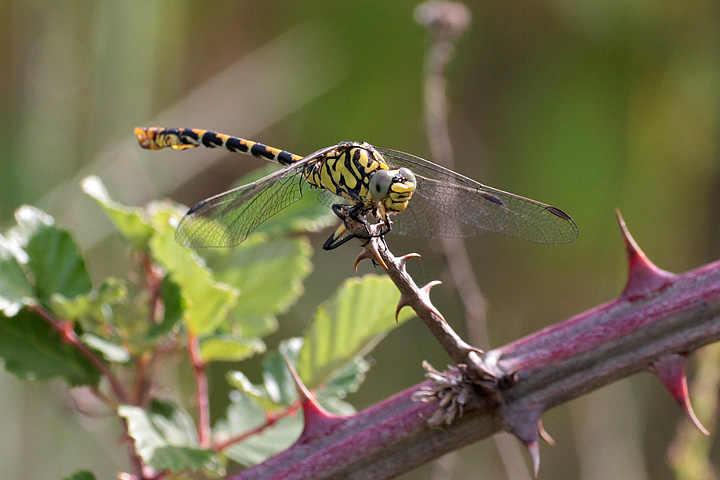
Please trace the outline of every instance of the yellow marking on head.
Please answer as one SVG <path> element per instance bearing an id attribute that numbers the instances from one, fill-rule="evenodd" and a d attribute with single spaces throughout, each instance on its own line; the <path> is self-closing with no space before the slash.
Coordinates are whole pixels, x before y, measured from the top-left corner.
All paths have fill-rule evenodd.
<path id="1" fill-rule="evenodd" d="M 383 200 L 383 204 L 389 211 L 400 212 L 406 209 L 413 194 L 416 188 L 416 184 L 413 182 L 407 181 L 409 182 L 397 183 L 391 184 L 389 193 Z"/>
<path id="2" fill-rule="evenodd" d="M 401 194 L 414 191 L 416 187 L 414 183 L 408 182 L 403 183 L 395 183 L 391 184 L 391 190 L 392 190 L 391 194 L 394 193 Z"/>

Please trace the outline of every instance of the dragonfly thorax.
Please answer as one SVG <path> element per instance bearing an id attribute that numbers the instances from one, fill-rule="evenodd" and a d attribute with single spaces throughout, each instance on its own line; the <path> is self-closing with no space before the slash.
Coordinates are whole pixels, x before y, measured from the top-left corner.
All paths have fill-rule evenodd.
<path id="1" fill-rule="evenodd" d="M 306 173 L 306 178 L 311 184 L 329 191 L 355 204 L 362 204 L 367 210 L 377 210 L 387 213 L 399 212 L 405 209 L 416 185 L 415 177 L 409 169 L 403 168 L 391 170 L 381 153 L 373 146 L 365 142 L 343 142 L 324 152 L 310 166 L 312 170 Z"/>

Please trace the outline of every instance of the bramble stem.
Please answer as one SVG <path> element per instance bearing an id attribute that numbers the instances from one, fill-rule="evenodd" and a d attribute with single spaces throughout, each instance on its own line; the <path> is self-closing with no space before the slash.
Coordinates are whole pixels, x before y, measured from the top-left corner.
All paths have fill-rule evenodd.
<path id="1" fill-rule="evenodd" d="M 73 328 L 75 323 L 62 320 L 56 317 L 46 309 L 39 305 L 27 307 L 48 322 L 60 335 L 65 342 L 71 345 L 81 353 L 108 381 L 118 403 L 127 403 L 128 399 L 128 395 L 125 389 L 103 361 L 94 354 L 79 338 Z"/>
<path id="2" fill-rule="evenodd" d="M 201 356 L 199 345 L 199 338 L 189 331 L 187 337 L 189 355 L 195 377 L 196 387 L 196 400 L 198 411 L 198 442 L 200 446 L 207 447 L 210 445 L 211 435 L 208 384 L 206 370 L 206 365 Z"/>
<path id="3" fill-rule="evenodd" d="M 311 477 L 317 480 L 342 478 L 383 480 L 390 478 L 442 455 L 487 437 L 513 424 L 537 430 L 535 423 L 543 411 L 621 378 L 647 369 L 648 365 L 671 352 L 690 352 L 720 339 L 720 261 L 677 276 L 675 282 L 663 290 L 646 297 L 614 300 L 492 351 L 484 356 L 485 364 L 495 368 L 496 376 L 515 380 L 499 384 L 504 405 L 499 409 L 483 395 L 478 395 L 466 407 L 465 414 L 446 427 L 430 428 L 426 420 L 439 408 L 437 404 L 412 402 L 412 395 L 429 382 L 414 386 L 349 418 L 346 423 L 329 434 L 298 444 L 266 461 L 235 476 L 233 480 L 280 478 L 287 480 Z"/>

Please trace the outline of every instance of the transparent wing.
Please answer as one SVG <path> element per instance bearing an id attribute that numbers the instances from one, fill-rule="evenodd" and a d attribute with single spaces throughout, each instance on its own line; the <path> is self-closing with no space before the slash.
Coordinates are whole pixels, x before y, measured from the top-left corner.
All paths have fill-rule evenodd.
<path id="1" fill-rule="evenodd" d="M 469 237 L 494 232 L 539 243 L 552 244 L 568 243 L 576 239 L 578 232 L 574 221 L 562 211 L 549 205 L 486 186 L 446 168 L 410 154 L 392 150 L 378 149 L 393 168 L 407 167 L 417 176 L 417 188 L 406 210 L 393 217 L 393 230 L 405 235 L 425 237 Z"/>
<path id="2" fill-rule="evenodd" d="M 220 194 L 203 201 L 191 208 L 181 221 L 176 232 L 176 238 L 179 243 L 188 247 L 198 248 L 203 247 L 230 247 L 239 244 L 256 228 L 270 217 L 298 200 L 302 197 L 304 180 L 302 172 L 305 167 L 315 157 L 308 157 L 283 169 L 266 176 L 254 182 Z M 309 189 L 309 183 L 304 188 Z"/>

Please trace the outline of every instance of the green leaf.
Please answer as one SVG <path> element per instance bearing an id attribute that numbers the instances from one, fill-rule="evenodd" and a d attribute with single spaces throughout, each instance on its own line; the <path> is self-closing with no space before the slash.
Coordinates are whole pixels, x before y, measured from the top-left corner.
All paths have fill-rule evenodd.
<path id="1" fill-rule="evenodd" d="M 95 385 L 99 380 L 99 374 L 86 358 L 70 345 L 62 341 L 58 333 L 43 319 L 37 315 L 25 309 L 12 318 L 0 317 L 0 356 L 4 359 L 5 369 L 22 379 L 35 380 L 41 380 L 53 377 L 63 377 L 71 386 L 88 385 Z"/>
<path id="2" fill-rule="evenodd" d="M 263 235 L 253 235 L 234 249 L 220 249 L 208 255 L 209 263 L 218 280 L 240 289 L 240 296 L 236 305 L 231 312 L 239 323 L 243 334 L 247 336 L 262 336 L 270 332 L 265 330 L 266 326 L 272 328 L 275 324 L 273 314 L 285 313 L 303 292 L 303 280 L 310 274 L 312 267 L 310 260 L 312 249 L 306 238 L 278 238 L 270 239 Z"/>
<path id="3" fill-rule="evenodd" d="M 263 337 L 278 330 L 278 321 L 276 316 L 270 312 L 264 313 L 245 313 L 238 317 L 233 315 L 230 323 L 227 328 L 231 331 L 239 330 L 243 335 L 251 337 Z"/>
<path id="4" fill-rule="evenodd" d="M 57 316 L 67 320 L 76 320 L 86 317 L 91 317 L 96 321 L 103 323 L 110 322 L 112 316 L 109 312 L 108 308 L 123 302 L 127 299 L 127 288 L 122 280 L 111 277 L 104 280 L 99 290 L 93 290 L 86 294 L 78 295 L 73 298 L 67 298 L 60 294 L 53 294 L 50 300 L 50 306 L 52 310 Z"/>
<path id="5" fill-rule="evenodd" d="M 93 473 L 83 470 L 82 471 L 78 471 L 73 474 L 70 476 L 64 478 L 63 480 L 96 480 L 96 478 Z"/>
<path id="6" fill-rule="evenodd" d="M 267 411 L 276 411 L 293 403 L 297 398 L 297 393 L 294 381 L 282 356 L 286 357 L 295 365 L 303 340 L 299 338 L 291 338 L 280 342 L 278 350 L 267 354 L 263 362 L 263 385 L 254 385 L 242 372 L 234 371 L 229 372 L 227 376 L 228 382 L 245 394 L 249 396 Z"/>
<path id="7" fill-rule="evenodd" d="M 370 370 L 370 364 L 361 356 L 356 356 L 333 373 L 331 379 L 327 382 L 318 390 L 318 394 L 322 393 L 325 396 L 339 397 L 344 398 L 347 393 L 351 393 L 357 391 L 359 387 L 365 379 L 365 374 Z"/>
<path id="8" fill-rule="evenodd" d="M 326 396 L 318 393 L 315 398 L 327 412 L 336 415 L 348 416 L 356 413 L 355 408 L 350 404 L 335 396 Z"/>
<path id="9" fill-rule="evenodd" d="M 258 227 L 254 232 L 263 232 L 274 235 L 292 232 L 316 232 L 332 224 L 337 221 L 337 217 L 333 214 L 331 209 L 321 203 L 317 198 L 319 192 L 311 189 L 310 185 L 306 184 L 307 188 L 303 188 L 304 195 L 300 200 L 283 209 Z M 257 169 L 242 178 L 237 182 L 238 186 L 247 184 L 265 176 L 277 170 L 275 166 L 269 165 L 266 167 Z"/>
<path id="10" fill-rule="evenodd" d="M 303 421 L 300 415 L 287 416 L 253 434 L 254 429 L 258 429 L 267 423 L 265 411 L 261 405 L 253 399 L 239 391 L 233 391 L 230 395 L 231 403 L 226 412 L 226 416 L 215 425 L 214 432 L 217 437 L 223 439 L 234 438 L 244 433 L 253 433 L 245 439 L 232 445 L 224 450 L 228 457 L 243 465 L 250 466 L 261 462 L 273 455 L 288 448 L 299 436 L 302 430 Z"/>
<path id="11" fill-rule="evenodd" d="M 396 327 L 395 312 L 400 296 L 394 284 L 387 278 L 374 275 L 365 275 L 361 279 L 353 278 L 344 282 L 332 298 L 319 308 L 304 339 L 304 344 L 299 356 L 297 367 L 299 375 L 308 388 L 314 389 L 324 384 L 330 384 L 337 378 L 345 375 L 347 365 L 368 353 L 391 330 Z M 399 325 L 412 316 L 409 310 L 405 308 L 399 317 Z M 356 370 L 358 374 L 364 375 L 364 371 Z M 347 382 L 349 386 L 354 382 Z"/>
<path id="12" fill-rule="evenodd" d="M 15 211 L 14 215 L 16 220 L 16 225 L 11 228 L 7 231 L 6 236 L 12 243 L 17 245 L 22 248 L 26 248 L 28 240 L 40 230 L 54 225 L 54 220 L 51 216 L 39 209 L 33 206 L 23 205 Z M 26 264 L 26 260 L 21 262 Z"/>
<path id="13" fill-rule="evenodd" d="M 130 352 L 124 347 L 93 334 L 82 334 L 81 339 L 87 346 L 100 353 L 108 362 L 123 363 L 129 362 L 131 358 Z"/>
<path id="14" fill-rule="evenodd" d="M 226 376 L 228 383 L 243 393 L 253 398 L 261 404 L 266 400 L 269 400 L 269 396 L 264 386 L 258 386 L 251 382 L 249 378 L 243 373 L 239 371 L 229 371 Z M 267 410 L 276 408 L 276 404 L 272 403 Z"/>
<path id="15" fill-rule="evenodd" d="M 204 449 L 180 446 L 167 445 L 158 447 L 154 450 L 152 458 L 148 462 L 148 464 L 159 470 L 168 470 L 175 471 L 190 470 L 197 471 L 204 470 L 209 471 L 215 474 L 221 474 L 221 469 L 217 453 L 210 449 Z"/>
<path id="16" fill-rule="evenodd" d="M 147 219 L 145 213 L 142 208 L 124 206 L 112 200 L 99 177 L 95 176 L 89 176 L 82 180 L 81 185 L 83 191 L 97 202 L 122 236 L 132 243 L 135 248 L 143 250 L 147 249 L 147 243 L 155 231 Z"/>
<path id="17" fill-rule="evenodd" d="M 5 316 L 10 317 L 14 316 L 23 306 L 35 304 L 36 302 L 34 290 L 28 280 L 20 263 L 12 251 L 14 246 L 2 235 L 0 235 L 0 310 Z"/>
<path id="18" fill-rule="evenodd" d="M 201 258 L 191 250 L 177 244 L 171 231 L 166 231 L 153 237 L 150 242 L 151 251 L 154 258 L 168 270 L 173 280 L 181 289 L 185 304 L 184 313 L 188 328 L 195 336 L 206 336 L 214 332 L 222 322 L 226 320 L 230 310 L 237 303 L 238 291 L 230 286 L 214 279 L 210 271 L 204 266 Z"/>
<path id="19" fill-rule="evenodd" d="M 51 218 L 38 209 L 26 206 L 19 209 L 16 213 L 16 217 L 18 225 L 16 232 L 22 237 L 21 241 L 28 256 L 28 267 L 34 279 L 34 287 L 42 303 L 49 304 L 51 295 L 58 293 L 69 299 L 87 293 L 91 290 L 91 281 L 79 249 L 68 232 L 55 226 Z"/>
<path id="20" fill-rule="evenodd" d="M 133 439 L 137 452 L 147 464 L 157 469 L 174 471 L 191 470 L 195 471 L 204 470 L 219 473 L 220 467 L 218 455 L 211 449 L 205 449 L 198 446 L 193 420 L 188 413 L 176 406 L 168 403 L 154 402 L 148 411 L 136 406 L 123 405 L 118 408 L 119 415 L 126 419 L 128 426 L 128 432 Z"/>
<path id="21" fill-rule="evenodd" d="M 230 335 L 223 334 L 219 334 L 210 337 L 206 337 L 201 340 L 200 349 L 203 360 L 207 363 L 215 361 L 240 361 L 253 356 L 259 353 L 264 353 L 266 349 L 265 343 L 261 339 L 254 337 L 237 339 Z"/>
<path id="22" fill-rule="evenodd" d="M 168 274 L 163 279 L 161 287 L 161 296 L 163 300 L 164 310 L 163 321 L 150 327 L 147 336 L 150 338 L 157 338 L 170 332 L 181 318 L 185 309 L 185 302 L 179 285 L 172 280 L 172 276 Z"/>
<path id="23" fill-rule="evenodd" d="M 297 399 L 297 391 L 294 380 L 283 357 L 287 357 L 293 364 L 296 364 L 299 352 L 302 347 L 302 339 L 298 338 L 291 338 L 280 342 L 278 350 L 267 355 L 263 363 L 263 374 L 264 386 L 271 400 L 277 404 L 285 406 L 289 405 Z"/>

